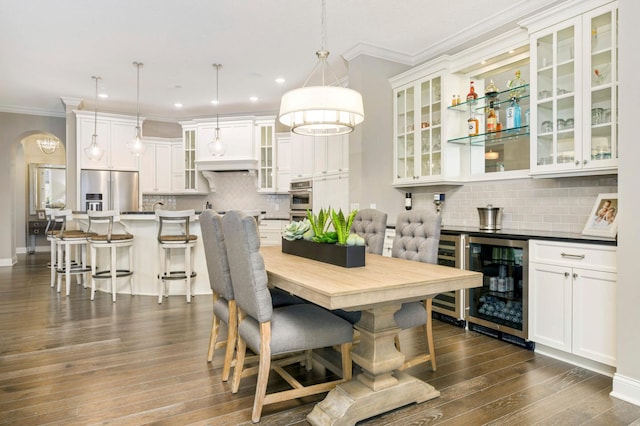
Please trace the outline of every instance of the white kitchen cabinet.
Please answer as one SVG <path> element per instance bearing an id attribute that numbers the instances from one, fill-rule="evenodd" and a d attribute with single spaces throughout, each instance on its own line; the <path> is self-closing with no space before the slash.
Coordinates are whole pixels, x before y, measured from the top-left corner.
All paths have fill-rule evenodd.
<path id="1" fill-rule="evenodd" d="M 90 146 L 94 132 L 94 113 L 86 111 L 74 111 L 77 118 L 76 128 L 78 149 L 77 158 L 79 169 L 122 170 L 137 171 L 139 167 L 138 157 L 130 153 L 127 145 L 135 136 L 136 118 L 132 117 L 112 114 L 98 114 L 96 130 L 98 144 L 104 151 L 104 156 L 98 161 L 89 160 L 84 150 Z"/>
<path id="2" fill-rule="evenodd" d="M 314 138 L 313 173 L 314 176 L 322 176 L 324 175 L 348 172 L 349 164 L 349 139 L 348 135 L 340 135 L 338 136 L 318 136 Z"/>
<path id="3" fill-rule="evenodd" d="M 195 159 L 196 161 L 196 154 L 197 126 L 183 125 L 184 172 L 184 184 L 183 188 L 187 191 L 197 191 L 198 185 L 197 173 Z"/>
<path id="4" fill-rule="evenodd" d="M 258 192 L 265 192 L 270 193 L 274 192 L 277 184 L 277 156 L 278 158 L 277 145 L 274 130 L 274 120 L 262 121 L 256 123 L 257 127 L 257 140 L 259 156 L 258 177 Z"/>
<path id="5" fill-rule="evenodd" d="M 257 162 L 258 158 L 254 145 L 254 119 L 241 119 L 228 121 L 226 119 L 219 122 L 220 134 L 220 138 L 225 147 L 225 152 L 223 156 L 215 159 L 210 152 L 208 146 L 210 142 L 214 140 L 215 136 L 216 122 L 199 122 L 197 126 L 196 145 L 196 163 L 203 161 L 232 162 L 238 160 L 252 160 Z"/>
<path id="6" fill-rule="evenodd" d="M 181 140 L 164 140 L 160 138 L 154 138 L 150 139 L 146 138 L 144 141 L 146 145 L 145 153 L 141 156 L 140 171 L 140 189 L 143 194 L 156 194 L 179 193 L 184 192 L 184 184 L 174 185 L 174 183 L 183 183 L 183 164 L 184 158 Z M 181 180 L 176 180 L 177 172 L 180 176 Z"/>
<path id="7" fill-rule="evenodd" d="M 313 175 L 314 163 L 314 138 L 311 136 L 299 135 L 291 132 L 291 179 L 294 180 L 310 179 Z"/>
<path id="8" fill-rule="evenodd" d="M 319 177 L 313 179 L 313 211 L 317 214 L 322 207 L 326 212 L 330 207 L 338 212 L 341 208 L 344 214 L 350 212 L 349 199 L 349 176 L 347 172 L 340 174 L 335 174 Z"/>
<path id="9" fill-rule="evenodd" d="M 282 239 L 282 229 L 289 222 L 282 220 L 264 220 L 264 219 L 260 221 L 259 229 L 259 233 L 261 246 L 277 246 L 281 245 Z"/>
<path id="10" fill-rule="evenodd" d="M 447 136 L 444 129 L 447 124 L 444 112 L 446 108 L 445 100 L 452 95 L 453 85 L 450 80 L 456 78 L 445 74 L 445 69 L 448 65 L 437 62 L 416 68 L 391 79 L 394 103 L 393 131 L 394 135 L 394 168 L 393 185 L 397 187 L 408 187 L 428 184 L 445 183 L 449 180 L 460 178 L 460 153 L 462 148 L 458 145 L 446 143 Z"/>
<path id="11" fill-rule="evenodd" d="M 617 50 L 617 3 L 613 2 L 552 25 L 538 23 L 534 27 L 544 28 L 531 34 L 532 102 L 531 121 L 532 125 L 531 162 L 531 174 L 556 176 L 580 174 L 616 173 L 617 169 L 618 146 L 617 141 L 617 99 L 618 93 Z"/>
<path id="12" fill-rule="evenodd" d="M 531 240 L 529 244 L 530 255 L 529 274 L 529 338 L 537 344 L 536 349 L 544 353 L 544 346 L 555 349 L 593 361 L 611 366 L 616 364 L 615 338 L 616 320 L 616 247 L 607 245 L 579 244 Z"/>
<path id="13" fill-rule="evenodd" d="M 275 192 L 285 194 L 290 190 L 290 185 L 292 174 L 292 146 L 290 133 L 278 133 L 276 136 L 276 169 Z"/>

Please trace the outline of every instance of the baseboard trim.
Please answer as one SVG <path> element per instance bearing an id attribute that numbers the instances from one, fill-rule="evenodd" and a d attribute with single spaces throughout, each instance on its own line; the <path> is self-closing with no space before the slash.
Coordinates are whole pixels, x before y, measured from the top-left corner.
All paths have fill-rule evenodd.
<path id="1" fill-rule="evenodd" d="M 617 373 L 615 373 L 613 379 L 613 391 L 609 394 L 613 397 L 617 398 L 635 405 L 640 406 L 640 381 Z"/>
<path id="2" fill-rule="evenodd" d="M 15 256 L 8 258 L 0 258 L 0 267 L 9 267 L 15 265 L 17 262 L 17 257 Z"/>
<path id="3" fill-rule="evenodd" d="M 574 365 L 611 377 L 615 375 L 616 368 L 602 363 L 585 358 L 553 348 L 537 343 L 536 343 L 534 352 L 567 362 Z"/>

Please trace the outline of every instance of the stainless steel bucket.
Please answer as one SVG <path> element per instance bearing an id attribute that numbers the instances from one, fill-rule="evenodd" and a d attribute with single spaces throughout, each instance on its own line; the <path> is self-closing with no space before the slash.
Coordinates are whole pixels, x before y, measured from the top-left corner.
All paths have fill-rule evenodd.
<path id="1" fill-rule="evenodd" d="M 502 212 L 502 208 L 494 207 L 490 204 L 485 207 L 478 207 L 480 230 L 497 230 L 501 229 Z"/>

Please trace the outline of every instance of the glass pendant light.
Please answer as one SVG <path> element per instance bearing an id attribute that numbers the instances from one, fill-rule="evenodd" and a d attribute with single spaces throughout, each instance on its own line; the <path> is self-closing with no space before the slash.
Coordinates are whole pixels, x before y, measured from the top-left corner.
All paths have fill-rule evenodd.
<path id="1" fill-rule="evenodd" d="M 92 77 L 95 81 L 95 89 L 94 128 L 94 132 L 92 136 L 91 144 L 84 150 L 89 160 L 94 161 L 100 161 L 104 155 L 104 149 L 98 144 L 97 125 L 97 117 L 98 95 L 98 82 L 101 78 L 93 75 Z"/>
<path id="2" fill-rule="evenodd" d="M 142 155 L 144 153 L 146 146 L 143 141 L 141 135 L 140 117 L 139 110 L 139 104 L 140 82 L 140 69 L 144 64 L 140 62 L 133 62 L 133 64 L 137 69 L 137 122 L 135 130 L 135 136 L 132 140 L 128 142 L 128 148 L 133 155 L 138 156 Z"/>
<path id="3" fill-rule="evenodd" d="M 208 148 L 211 154 L 216 157 L 220 157 L 224 155 L 226 150 L 226 144 L 223 143 L 220 138 L 219 117 L 219 70 L 222 65 L 220 64 L 214 63 L 213 66 L 216 70 L 216 97 L 215 101 L 216 105 L 216 127 L 215 132 L 214 139 L 208 143 Z"/>
<path id="4" fill-rule="evenodd" d="M 336 85 L 330 86 L 325 85 L 328 63 L 327 59 L 329 54 L 325 47 L 326 43 L 325 0 L 322 0 L 322 14 L 321 18 L 322 36 L 322 42 L 321 49 L 316 52 L 318 62 L 305 82 L 302 88 L 292 90 L 284 94 L 281 101 L 279 120 L 282 124 L 289 126 L 294 133 L 305 135 L 339 135 L 349 133 L 354 130 L 354 126 L 364 121 L 364 113 L 362 97 L 359 92 L 342 86 L 336 76 L 332 72 Z M 322 85 L 305 87 L 311 77 L 318 66 L 320 67 Z"/>
<path id="5" fill-rule="evenodd" d="M 51 155 L 56 151 L 60 144 L 59 140 L 50 138 L 46 138 L 42 139 L 37 139 L 36 143 L 41 152 L 47 155 Z"/>

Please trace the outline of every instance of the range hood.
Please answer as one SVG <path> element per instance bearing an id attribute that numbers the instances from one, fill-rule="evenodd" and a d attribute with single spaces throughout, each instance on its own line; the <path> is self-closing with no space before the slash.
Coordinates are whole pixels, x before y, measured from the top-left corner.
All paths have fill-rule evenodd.
<path id="1" fill-rule="evenodd" d="M 258 160 L 254 158 L 242 157 L 213 157 L 208 159 L 196 160 L 195 162 L 197 169 L 201 171 L 237 171 L 258 170 Z"/>

